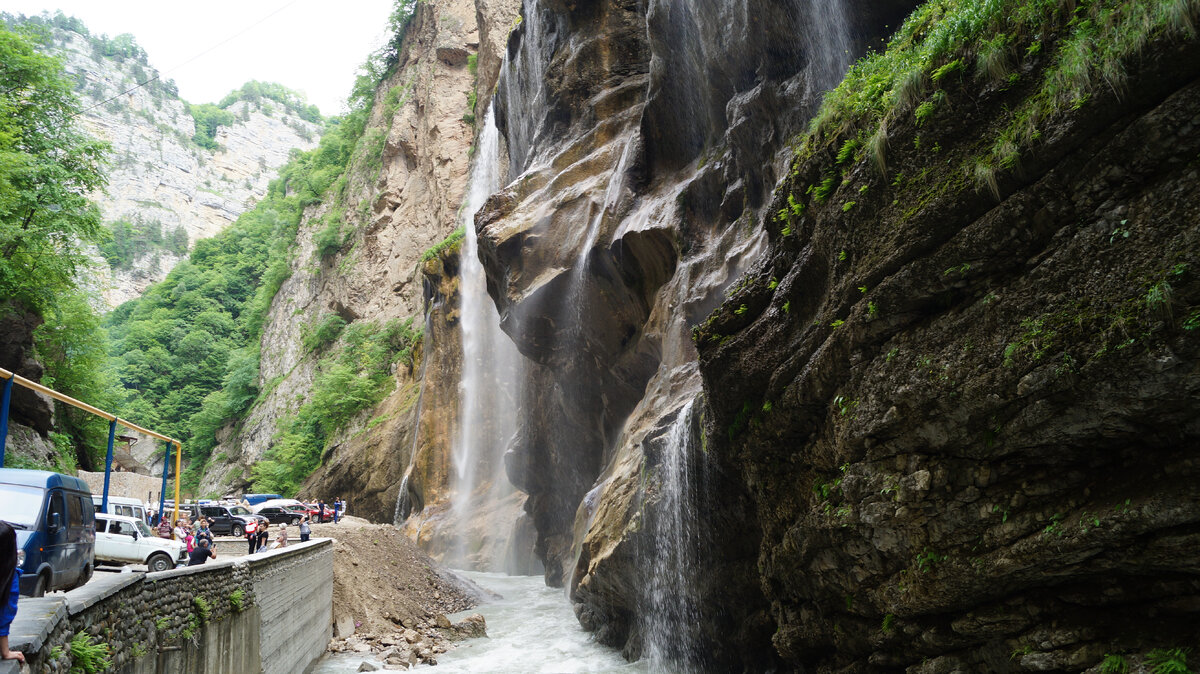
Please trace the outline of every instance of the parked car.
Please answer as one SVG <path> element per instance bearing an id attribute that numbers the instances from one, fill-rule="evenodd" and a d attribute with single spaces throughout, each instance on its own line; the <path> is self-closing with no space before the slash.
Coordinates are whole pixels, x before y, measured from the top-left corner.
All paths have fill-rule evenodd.
<path id="1" fill-rule="evenodd" d="M 319 519 L 321 511 L 320 503 L 310 503 L 305 505 L 311 520 L 315 521 Z M 334 512 L 334 510 L 331 504 L 326 504 L 324 508 L 325 520 L 332 521 Z"/>
<path id="2" fill-rule="evenodd" d="M 94 563 L 94 517 L 90 491 L 85 482 L 78 478 L 48 471 L 0 468 L 0 518 L 12 525 L 17 534 L 18 566 L 22 571 L 19 590 L 23 595 L 41 597 L 46 591 L 74 588 L 87 582 L 92 574 Z"/>
<path id="3" fill-rule="evenodd" d="M 204 505 L 198 507 L 200 515 L 204 516 L 208 521 L 209 527 L 215 535 L 229 535 L 240 537 L 244 534 L 247 522 L 257 518 L 260 525 L 266 525 L 269 521 L 264 517 L 259 517 L 243 506 Z"/>
<path id="4" fill-rule="evenodd" d="M 124 564 L 129 563 L 145 563 L 150 571 L 166 571 L 181 563 L 186 564 L 188 558 L 185 543 L 157 537 L 143 520 L 133 517 L 100 513 L 95 516 L 96 537 L 95 544 L 95 560 Z"/>
<path id="5" fill-rule="evenodd" d="M 298 524 L 306 514 L 279 506 L 271 506 L 258 509 L 256 513 L 259 517 L 264 517 L 272 524 Z"/>
<path id="6" fill-rule="evenodd" d="M 107 513 L 111 514 L 138 518 L 145 522 L 148 522 L 146 505 L 136 498 L 109 496 Z M 101 508 L 103 499 L 102 495 L 92 494 L 92 500 L 95 513 L 103 512 Z"/>

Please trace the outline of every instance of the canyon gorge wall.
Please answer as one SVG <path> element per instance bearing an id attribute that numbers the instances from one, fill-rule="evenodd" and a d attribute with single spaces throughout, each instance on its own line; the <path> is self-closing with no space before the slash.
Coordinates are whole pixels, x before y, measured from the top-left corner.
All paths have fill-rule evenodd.
<path id="1" fill-rule="evenodd" d="M 412 318 L 424 336 L 413 363 L 396 365 L 394 393 L 334 437 L 302 493 L 348 499 L 351 513 L 397 523 L 436 556 L 490 569 L 515 546 L 536 554 L 548 584 L 567 588 L 581 625 L 629 656 L 692 670 L 951 671 L 1085 670 L 1111 654 L 1195 644 L 1200 514 L 1195 485 L 1198 405 L 1197 76 L 1196 2 L 1142 17 L 1135 1 L 1052 7 L 1039 24 L 1007 33 L 1001 46 L 950 32 L 971 22 L 955 3 L 930 3 L 899 48 L 942 39 L 944 52 L 900 64 L 906 77 L 858 74 L 812 124 L 823 95 L 870 46 L 878 47 L 919 3 L 634 0 L 492 2 L 450 0 L 418 4 L 395 67 L 378 89 L 367 132 L 379 149 L 359 156 L 348 172 L 344 201 L 310 207 L 262 341 L 261 402 L 226 435 L 201 489 L 240 487 L 319 376 L 317 355 L 301 337 L 327 315 L 353 322 Z M 463 245 L 453 233 L 466 219 L 474 234 L 499 324 L 523 357 L 520 380 L 509 382 L 516 431 L 490 440 L 518 494 L 462 520 L 453 448 L 464 423 Z M 1043 82 L 1059 85 L 1071 30 L 1154 25 L 1129 52 L 1080 65 L 1088 81 L 1064 100 L 1043 97 Z M 499 139 L 492 160 L 505 175 L 473 218 L 462 215 L 490 100 Z M 333 218 L 348 225 L 336 251 L 321 251 L 315 239 Z M 896 96 L 873 99 L 841 117 L 837 102 L 895 87 Z M 482 475 L 500 468 L 492 454 L 477 467 Z"/>
<path id="2" fill-rule="evenodd" d="M 201 147 L 192 140 L 196 132 L 195 121 L 171 86 L 158 80 L 158 72 L 136 56 L 120 58 L 98 52 L 88 38 L 74 31 L 54 28 L 49 52 L 62 58 L 65 76 L 74 80 L 83 113 L 79 118 L 81 129 L 112 144 L 107 190 L 97 197 L 105 222 L 159 223 L 166 238 L 182 227 L 187 245 L 220 232 L 266 193 L 268 183 L 293 149 L 306 150 L 315 146 L 322 126 L 271 100 L 239 101 L 228 107 L 234 122 L 218 127 L 215 135 L 216 149 Z M 98 271 L 92 283 L 109 309 L 138 296 L 153 283 L 161 280 L 187 253 L 165 247 L 137 256 L 127 268 L 111 268 L 97 256 Z"/>

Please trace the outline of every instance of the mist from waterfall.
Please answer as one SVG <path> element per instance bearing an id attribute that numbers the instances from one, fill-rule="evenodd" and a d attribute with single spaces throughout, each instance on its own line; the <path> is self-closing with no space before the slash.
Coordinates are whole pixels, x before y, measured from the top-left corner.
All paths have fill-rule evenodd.
<path id="1" fill-rule="evenodd" d="M 460 325 L 463 354 L 459 398 L 459 423 L 452 447 L 451 498 L 453 514 L 459 526 L 445 562 L 457 567 L 485 571 L 498 570 L 504 559 L 476 559 L 472 554 L 477 542 L 471 540 L 470 526 L 492 506 L 511 495 L 514 490 L 504 473 L 503 455 L 517 428 L 517 414 L 522 376 L 522 358 L 508 336 L 501 331 L 499 313 L 487 292 L 485 273 L 479 258 L 474 218 L 489 196 L 501 187 L 499 135 L 493 110 L 489 105 L 478 139 L 467 195 L 460 212 L 460 221 L 465 229 L 460 266 Z M 506 535 L 512 524 L 507 522 L 505 527 L 492 535 Z"/>

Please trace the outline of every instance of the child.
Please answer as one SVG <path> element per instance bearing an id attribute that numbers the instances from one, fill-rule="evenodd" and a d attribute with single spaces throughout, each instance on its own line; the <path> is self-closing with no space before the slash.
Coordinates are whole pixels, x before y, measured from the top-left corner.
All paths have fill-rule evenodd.
<path id="1" fill-rule="evenodd" d="M 9 651 L 9 630 L 17 610 L 21 570 L 17 566 L 16 532 L 6 522 L 0 521 L 0 658 L 25 663 L 24 654 L 19 651 Z"/>

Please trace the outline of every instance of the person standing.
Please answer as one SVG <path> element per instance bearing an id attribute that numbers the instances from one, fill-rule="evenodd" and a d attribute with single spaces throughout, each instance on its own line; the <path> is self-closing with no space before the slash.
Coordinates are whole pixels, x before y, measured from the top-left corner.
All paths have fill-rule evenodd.
<path id="1" fill-rule="evenodd" d="M 9 651 L 9 633 L 11 624 L 15 617 L 18 604 L 20 570 L 17 566 L 17 551 L 15 530 L 6 522 L 0 521 L 0 658 L 7 660 L 16 660 L 21 663 L 25 662 L 24 654 L 19 651 Z"/>
<path id="2" fill-rule="evenodd" d="M 311 529 L 309 522 L 309 518 L 306 516 L 301 521 L 299 526 L 300 542 L 306 542 L 310 539 Z"/>
<path id="3" fill-rule="evenodd" d="M 323 500 L 319 500 L 318 505 L 318 519 L 320 523 L 325 523 L 325 504 Z"/>
<path id="4" fill-rule="evenodd" d="M 339 512 L 341 508 L 342 501 L 341 501 L 340 497 L 335 500 L 334 504 L 333 519 L 334 524 L 337 524 L 339 519 Z"/>
<path id="5" fill-rule="evenodd" d="M 189 559 L 188 566 L 202 565 L 210 558 L 216 559 L 215 552 L 210 548 L 208 539 L 200 538 L 196 547 L 189 554 Z"/>
<path id="6" fill-rule="evenodd" d="M 275 543 L 277 548 L 282 548 L 287 546 L 288 542 L 287 524 L 281 524 L 279 530 Z"/>
<path id="7" fill-rule="evenodd" d="M 268 524 L 267 522 L 259 522 L 257 532 L 257 549 L 261 551 L 265 550 L 267 546 L 269 537 Z"/>
<path id="8" fill-rule="evenodd" d="M 214 541 L 214 537 L 208 525 L 207 519 L 205 517 L 201 517 L 198 521 L 194 538 L 196 542 L 203 540 L 207 540 L 209 548 L 213 548 Z"/>
<path id="9" fill-rule="evenodd" d="M 256 518 L 252 518 L 245 524 L 245 536 L 248 542 L 248 554 L 253 554 L 257 551 L 258 545 L 257 527 L 258 523 Z"/>
<path id="10" fill-rule="evenodd" d="M 157 530 L 158 535 L 160 538 L 169 539 L 171 538 L 171 527 L 166 517 L 160 515 Z"/>

